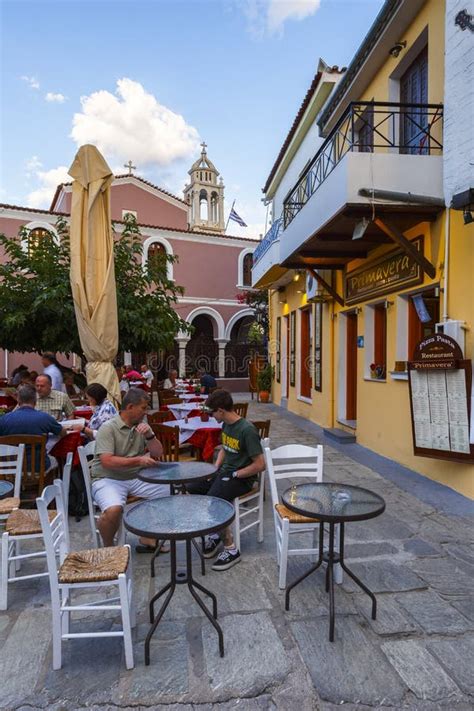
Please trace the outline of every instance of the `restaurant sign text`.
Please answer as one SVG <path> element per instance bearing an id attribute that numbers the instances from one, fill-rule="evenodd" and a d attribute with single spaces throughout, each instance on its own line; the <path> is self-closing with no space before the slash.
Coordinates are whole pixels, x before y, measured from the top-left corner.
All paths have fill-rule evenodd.
<path id="1" fill-rule="evenodd" d="M 345 300 L 346 304 L 356 303 L 379 295 L 383 295 L 409 286 L 421 284 L 423 280 L 422 268 L 414 260 L 412 256 L 401 250 L 396 250 L 371 263 L 370 266 L 364 266 L 346 274 L 345 279 Z M 423 237 L 418 237 L 411 242 L 423 254 Z"/>

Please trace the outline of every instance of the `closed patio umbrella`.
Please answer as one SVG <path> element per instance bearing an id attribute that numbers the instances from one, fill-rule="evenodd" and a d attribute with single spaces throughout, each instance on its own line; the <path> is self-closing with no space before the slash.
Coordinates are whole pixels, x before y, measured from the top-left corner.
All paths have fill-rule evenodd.
<path id="1" fill-rule="evenodd" d="M 96 147 L 92 145 L 84 145 L 78 151 L 68 173 L 73 178 L 70 232 L 71 265 L 70 278 L 80 342 L 87 360 L 86 373 L 88 383 L 98 382 L 106 388 L 111 399 L 118 403 L 120 399 L 119 383 L 113 363 L 118 351 L 118 324 L 112 229 L 110 207 L 110 186 L 113 181 L 113 173 Z"/>

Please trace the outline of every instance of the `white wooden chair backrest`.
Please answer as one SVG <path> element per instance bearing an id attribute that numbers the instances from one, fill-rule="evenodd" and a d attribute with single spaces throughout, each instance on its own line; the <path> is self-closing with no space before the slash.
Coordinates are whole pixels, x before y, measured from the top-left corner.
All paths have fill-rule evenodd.
<path id="1" fill-rule="evenodd" d="M 69 540 L 67 520 L 64 504 L 64 489 L 62 480 L 56 479 L 53 484 L 46 487 L 43 491 L 42 496 L 36 499 L 37 507 L 41 524 L 45 546 L 48 568 L 52 591 L 53 594 L 53 588 L 57 590 L 58 583 L 57 564 L 57 556 L 59 556 L 59 564 L 61 564 L 69 551 Z M 53 501 L 56 512 L 55 517 L 50 521 L 48 514 L 48 507 Z"/>
<path id="2" fill-rule="evenodd" d="M 63 473 L 62 477 L 64 498 L 64 502 L 66 514 L 68 513 L 69 492 L 70 486 L 71 473 L 73 460 L 73 453 L 69 452 L 66 457 L 66 461 L 63 468 Z"/>
<path id="3" fill-rule="evenodd" d="M 323 477 L 323 445 L 318 445 L 315 447 L 297 444 L 292 444 L 279 447 L 271 451 L 269 446 L 264 446 L 264 453 L 270 486 L 273 507 L 280 502 L 277 485 L 277 481 L 281 479 L 304 478 L 309 478 L 317 482 L 321 482 Z"/>
<path id="4" fill-rule="evenodd" d="M 21 480 L 22 476 L 25 451 L 25 444 L 20 444 L 16 446 L 0 444 L 0 477 L 2 478 L 7 476 L 14 478 L 14 487 L 13 496 L 19 498 L 21 490 Z"/>
<path id="5" fill-rule="evenodd" d="M 93 441 L 84 446 L 81 446 L 77 449 L 84 481 L 88 505 L 90 526 L 92 534 L 97 545 L 98 545 L 98 539 L 96 531 L 96 521 L 94 515 L 94 506 L 92 494 L 90 469 L 91 463 L 95 450 L 95 441 Z"/>

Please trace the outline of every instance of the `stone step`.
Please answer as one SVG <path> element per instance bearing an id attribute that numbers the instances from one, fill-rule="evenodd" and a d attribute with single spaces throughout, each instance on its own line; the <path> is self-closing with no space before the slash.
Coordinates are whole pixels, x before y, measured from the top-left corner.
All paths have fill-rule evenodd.
<path id="1" fill-rule="evenodd" d="M 356 438 L 355 434 L 346 431 L 339 428 L 323 428 L 323 431 L 326 436 L 340 443 L 345 444 L 356 443 Z"/>

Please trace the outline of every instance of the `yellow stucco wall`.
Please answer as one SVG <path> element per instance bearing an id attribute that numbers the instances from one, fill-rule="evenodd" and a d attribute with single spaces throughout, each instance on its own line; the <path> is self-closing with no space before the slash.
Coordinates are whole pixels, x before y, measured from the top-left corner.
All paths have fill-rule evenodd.
<path id="1" fill-rule="evenodd" d="M 365 348 L 357 348 L 357 425 L 356 434 L 358 443 L 413 469 L 474 499 L 474 466 L 430 458 L 414 456 L 409 398 L 409 385 L 407 380 L 394 380 L 388 372 L 386 381 L 376 381 L 365 377 Z M 445 255 L 446 211 L 442 211 L 434 223 L 421 223 L 405 234 L 410 240 L 423 233 L 424 238 L 424 254 L 436 268 L 436 275 L 432 280 L 425 275 L 420 289 L 436 285 L 440 287 L 440 317 L 442 321 L 444 296 L 447 292 L 447 318 L 465 321 L 467 326 L 465 357 L 471 360 L 474 356 L 474 224 L 464 226 L 461 212 L 451 210 L 449 214 L 449 261 L 446 269 Z M 300 333 L 297 327 L 296 387 L 289 387 L 288 409 L 323 426 L 345 426 L 338 422 L 338 409 L 340 338 L 342 311 L 358 310 L 358 335 L 365 335 L 365 301 L 343 309 L 335 303 L 325 305 L 323 319 L 323 388 L 321 393 L 312 390 L 312 404 L 298 400 L 299 358 Z M 389 101 L 394 99 L 390 95 L 390 81 L 400 63 L 423 32 L 428 28 L 428 99 L 430 103 L 442 103 L 444 78 L 444 0 L 429 0 L 407 30 L 399 38 L 407 41 L 407 45 L 398 58 L 389 57 L 359 100 Z M 286 286 L 284 294 L 271 293 L 271 328 L 274 339 L 276 332 L 276 317 L 300 308 L 304 305 L 304 295 L 298 292 L 298 285 L 293 282 Z M 387 310 L 387 371 L 394 370 L 397 353 L 397 328 L 400 304 L 399 294 L 418 290 L 413 287 L 404 291 L 392 293 L 386 297 L 392 304 Z M 351 262 L 348 272 L 363 264 L 369 266 L 370 262 L 386 252 L 394 249 L 394 245 L 387 245 L 371 252 L 369 260 Z M 337 291 L 343 295 L 343 273 L 336 272 Z M 275 382 L 273 392 L 275 403 L 281 401 L 281 385 Z M 283 295 L 287 304 L 279 303 Z M 335 318 L 330 318 L 334 309 Z"/>

